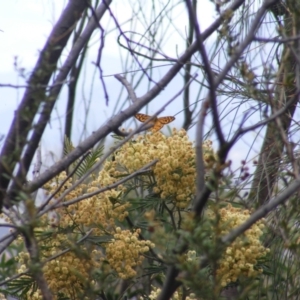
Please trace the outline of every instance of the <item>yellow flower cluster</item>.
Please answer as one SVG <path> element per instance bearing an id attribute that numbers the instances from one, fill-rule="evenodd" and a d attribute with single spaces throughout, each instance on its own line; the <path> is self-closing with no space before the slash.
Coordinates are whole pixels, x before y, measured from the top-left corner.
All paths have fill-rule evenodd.
<path id="1" fill-rule="evenodd" d="M 226 250 L 222 258 L 219 262 L 219 267 L 216 274 L 223 288 L 232 282 L 236 282 L 240 276 L 251 277 L 256 276 L 262 272 L 262 269 L 254 269 L 258 259 L 265 256 L 270 251 L 261 244 L 260 237 L 262 236 L 264 227 L 263 220 L 257 222 L 241 236 L 236 239 Z M 250 211 L 228 205 L 226 208 L 222 208 L 219 212 L 220 216 L 220 225 L 221 227 L 220 234 L 223 235 L 227 233 L 232 229 L 244 223 L 250 216 Z"/>
<path id="2" fill-rule="evenodd" d="M 66 172 L 63 172 L 45 184 L 43 187 L 47 192 L 47 194 L 51 194 L 56 191 L 58 187 L 60 187 L 61 183 L 67 178 L 67 176 Z M 67 201 L 75 198 L 83 194 L 84 190 L 86 189 L 86 185 L 84 184 L 79 184 L 79 185 L 64 197 L 63 201 Z M 66 190 L 72 186 L 72 178 L 69 178 L 60 189 L 56 194 L 56 198 L 60 197 L 65 191 Z"/>
<path id="3" fill-rule="evenodd" d="M 212 146 L 212 142 L 211 140 L 207 140 L 203 142 L 202 150 L 203 152 L 203 157 L 204 163 L 206 168 L 209 169 L 213 167 L 217 161 L 218 160 L 217 155 L 213 150 Z"/>
<path id="4" fill-rule="evenodd" d="M 39 225 L 35 232 L 51 232 L 48 238 L 42 237 L 39 243 L 41 251 L 41 261 L 56 255 L 67 247 L 71 250 L 46 263 L 43 267 L 43 273 L 48 284 L 55 297 L 60 293 L 73 299 L 78 299 L 73 295 L 78 295 L 79 299 L 87 287 L 91 288 L 92 271 L 101 269 L 109 269 L 102 261 L 107 260 L 111 267 L 115 269 L 122 278 L 132 277 L 136 274 L 133 268 L 141 264 L 143 258 L 143 254 L 155 245 L 149 241 L 138 241 L 139 229 L 134 232 L 116 230 L 116 221 L 122 222 L 128 214 L 127 210 L 131 203 L 121 203 L 120 196 L 124 187 L 120 186 L 116 189 L 112 189 L 65 207 L 57 208 L 51 217 L 45 215 L 41 217 Z M 85 184 L 80 184 L 60 201 L 65 202 L 94 191 L 108 184 L 113 183 L 116 179 L 109 174 L 109 170 L 104 168 L 95 180 Z M 108 236 L 114 234 L 114 239 L 111 243 L 103 244 L 103 248 L 89 245 L 87 249 L 84 242 L 79 245 L 74 243 L 80 238 L 81 233 L 92 228 L 94 236 Z M 66 173 L 62 173 L 45 186 L 48 195 L 52 195 L 66 178 Z M 17 257 L 20 264 L 19 273 L 25 271 L 28 267 L 29 255 L 21 252 Z M 57 199 L 61 196 L 64 191 L 72 185 L 72 180 L 68 179 L 51 203 L 57 203 Z M 32 299 L 43 299 L 40 291 L 33 292 L 31 289 L 28 293 Z M 107 258 L 104 253 L 105 247 Z"/>
<path id="5" fill-rule="evenodd" d="M 128 214 L 127 210 L 131 203 L 120 204 L 119 201 L 112 201 L 118 199 L 121 191 L 117 189 L 112 189 L 96 195 L 74 204 L 56 210 L 56 211 L 60 217 L 59 226 L 65 228 L 74 225 L 91 228 L 95 228 L 94 233 L 96 235 L 103 234 L 104 232 L 109 233 L 113 233 L 113 228 L 115 228 L 115 220 L 123 221 Z M 83 195 L 87 193 L 93 192 L 106 184 L 106 181 L 103 185 L 104 178 L 111 178 L 106 170 L 102 170 L 97 179 L 85 185 L 85 184 L 79 185 L 62 200 L 67 201 Z M 66 173 L 59 174 L 58 180 L 53 181 L 46 186 L 49 194 L 53 193 L 64 179 L 66 178 Z M 57 199 L 63 192 L 67 188 L 71 186 L 71 179 L 69 179 L 64 186 L 64 188 L 56 195 Z M 113 178 L 109 180 L 109 185 L 115 179 Z"/>
<path id="6" fill-rule="evenodd" d="M 84 292 L 85 288 L 90 285 L 91 271 L 101 268 L 100 256 L 103 256 L 100 250 L 87 251 L 89 250 L 84 247 L 80 247 L 76 245 L 76 254 L 70 250 L 70 251 L 63 254 L 45 264 L 42 269 L 46 280 L 50 289 L 54 295 L 54 299 L 58 299 L 58 294 L 62 293 L 65 297 L 69 297 L 73 299 L 82 299 L 80 295 Z M 69 244 L 70 248 L 73 247 L 65 234 L 54 234 L 54 238 L 41 241 L 39 245 L 43 248 L 42 253 L 42 260 L 57 254 Z M 18 273 L 22 273 L 28 269 L 29 258 L 29 254 L 24 252 L 20 252 L 16 259 L 20 264 L 18 271 Z M 30 299 L 38 300 L 43 299 L 40 291 L 38 290 L 33 293 L 32 288 L 27 294 Z"/>
<path id="7" fill-rule="evenodd" d="M 72 297 L 72 293 L 75 291 L 79 292 L 83 292 L 84 288 L 89 284 L 89 278 L 91 278 L 91 271 L 100 268 L 100 263 L 97 259 L 96 255 L 99 252 L 95 250 L 89 253 L 89 257 L 81 257 L 72 252 L 68 252 L 56 259 L 49 262 L 43 267 L 43 271 L 48 283 L 50 289 L 56 294 L 59 292 L 64 294 L 65 296 Z M 86 249 L 82 249 L 82 251 L 86 251 Z"/>
<path id="8" fill-rule="evenodd" d="M 15 258 L 16 262 L 17 260 L 21 266 L 19 269 L 18 274 L 22 273 L 27 269 L 26 265 L 30 259 L 29 253 L 25 252 L 20 252 Z"/>
<path id="9" fill-rule="evenodd" d="M 149 241 L 139 240 L 140 229 L 138 229 L 133 233 L 128 230 L 123 230 L 119 227 L 117 227 L 116 232 L 112 241 L 106 245 L 106 257 L 111 267 L 116 270 L 120 278 L 125 279 L 131 278 L 136 276 L 136 272 L 133 268 L 142 264 L 143 258 L 142 254 L 149 251 L 149 249 L 154 247 L 155 245 Z"/>
<path id="10" fill-rule="evenodd" d="M 150 295 L 148 297 L 149 300 L 156 300 L 161 292 L 161 288 L 160 288 L 153 286 L 152 285 L 152 289 Z M 171 300 L 179 300 L 183 299 L 182 294 L 177 291 L 173 294 Z M 184 299 L 189 300 L 193 300 L 197 299 L 194 294 L 190 294 L 190 295 L 185 297 Z M 140 296 L 140 300 L 142 300 L 145 298 L 141 297 Z"/>
<path id="11" fill-rule="evenodd" d="M 195 192 L 195 180 L 196 176 L 195 165 L 195 150 L 187 135 L 186 131 L 182 129 L 178 131 L 173 129 L 171 137 L 167 137 L 158 131 L 152 134 L 138 136 L 136 140 L 125 144 L 115 155 L 115 161 L 110 164 L 110 171 L 116 176 L 131 173 L 156 159 L 160 160 L 152 167 L 156 182 L 154 189 L 154 193 L 159 193 L 162 199 L 171 199 L 178 208 L 186 208 Z M 205 162 L 207 167 L 210 167 L 212 159 L 214 160 L 214 153 L 211 146 L 211 142 L 207 141 L 203 145 Z"/>

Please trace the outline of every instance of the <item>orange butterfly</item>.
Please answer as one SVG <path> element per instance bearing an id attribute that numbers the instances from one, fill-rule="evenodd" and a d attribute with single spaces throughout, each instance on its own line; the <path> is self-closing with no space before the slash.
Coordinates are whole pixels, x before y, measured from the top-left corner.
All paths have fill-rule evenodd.
<path id="1" fill-rule="evenodd" d="M 155 117 L 148 123 L 153 124 L 151 131 L 155 132 L 160 130 L 163 126 L 175 120 L 175 117 L 171 116 L 166 116 L 168 117 Z M 139 120 L 141 122 L 146 122 L 151 116 L 145 114 L 137 113 L 135 116 L 135 118 Z"/>

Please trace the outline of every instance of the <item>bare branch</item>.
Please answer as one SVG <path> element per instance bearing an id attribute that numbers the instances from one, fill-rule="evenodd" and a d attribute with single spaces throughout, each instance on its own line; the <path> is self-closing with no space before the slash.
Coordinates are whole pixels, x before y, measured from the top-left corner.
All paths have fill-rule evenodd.
<path id="1" fill-rule="evenodd" d="M 49 288 L 43 273 L 42 269 L 42 265 L 40 261 L 39 249 L 37 241 L 34 235 L 34 233 L 33 228 L 29 225 L 27 229 L 23 231 L 24 241 L 25 239 L 25 245 L 30 256 L 31 261 L 30 262 L 30 268 L 28 268 L 32 270 L 32 275 L 36 282 L 38 287 L 40 290 L 44 300 L 51 300 L 53 299 L 52 294 Z"/>
<path id="2" fill-rule="evenodd" d="M 68 75 L 71 68 L 75 63 L 82 50 L 85 46 L 94 30 L 98 26 L 93 17 L 91 18 L 82 34 L 77 40 L 74 45 L 67 59 L 61 69 L 55 81 L 54 87 L 51 90 L 49 94 L 48 100 L 45 104 L 40 114 L 41 115 L 33 131 L 31 139 L 29 144 L 23 156 L 21 167 L 19 169 L 16 177 L 19 178 L 26 175 L 31 162 L 38 144 L 39 143 L 46 126 L 49 120 L 51 112 L 55 104 L 55 100 L 59 94 L 62 87 L 62 85 L 57 85 L 56 83 L 64 81 Z M 106 1 L 106 4 L 101 3 L 97 9 L 96 14 L 99 19 L 104 15 L 107 5 L 112 1 Z M 10 198 L 12 198 L 14 191 L 16 187 L 17 181 L 14 181 L 9 190 L 6 198 L 6 203 L 10 203 Z M 73 161 L 83 154 L 85 152 L 93 146 L 91 146 L 78 156 Z M 69 164 L 63 166 L 62 170 L 67 168 Z M 82 1 L 86 3 L 86 1 L 82 0 Z M 0 171 L 1 169 L 1 163 L 0 165 Z M 1 181 L 0 183 L 0 189 L 1 187 Z M 93 145 L 97 143 L 95 142 Z"/>
<path id="3" fill-rule="evenodd" d="M 76 23 L 81 14 L 87 7 L 86 2 L 82 0 L 69 1 L 69 2 L 51 33 L 43 49 L 32 74 L 28 81 L 28 85 L 34 88 L 27 88 L 12 123 L 1 152 L 0 167 L 0 201 L 2 201 L 12 173 L 25 145 L 27 141 L 26 137 L 31 128 L 32 123 L 40 105 L 45 99 L 40 95 L 45 95 L 45 88 L 41 86 L 47 85 L 56 67 L 57 62 L 60 57 L 63 50 L 66 45 Z M 24 166 L 21 165 L 23 176 Z M 16 154 L 12 157 L 12 153 Z"/>
<path id="4" fill-rule="evenodd" d="M 196 183 L 196 197 L 195 204 L 199 201 L 198 197 L 200 197 L 201 193 L 203 190 L 205 186 L 205 168 L 203 158 L 203 153 L 202 149 L 203 145 L 203 131 L 204 123 L 208 108 L 209 108 L 209 101 L 208 99 L 203 101 L 199 115 L 199 117 L 196 130 L 196 141 L 195 145 L 196 157 L 196 172 L 197 176 Z"/>
<path id="5" fill-rule="evenodd" d="M 48 197 L 43 205 L 41 205 L 38 211 L 42 211 L 55 196 L 61 189 L 65 184 L 75 173 L 80 166 L 89 154 L 91 152 L 88 152 L 83 155 L 83 156 L 75 167 L 61 183 L 55 191 Z"/>
<path id="6" fill-rule="evenodd" d="M 267 204 L 263 205 L 256 211 L 255 211 L 247 221 L 235 229 L 234 229 L 228 234 L 222 238 L 222 243 L 227 244 L 232 243 L 237 237 L 243 233 L 259 220 L 266 216 L 268 213 L 275 209 L 278 205 L 282 204 L 288 200 L 292 195 L 298 191 L 299 191 L 300 185 L 300 181 L 299 177 L 295 181 L 288 186 L 284 191 L 277 196 L 270 200 Z"/>
<path id="7" fill-rule="evenodd" d="M 69 201 L 60 203 L 61 201 L 64 197 L 59 197 L 56 201 L 55 205 L 50 209 L 55 209 L 61 207 L 65 207 L 73 204 L 88 198 L 90 198 L 94 196 L 104 192 L 115 188 L 121 184 L 135 177 L 145 173 L 146 172 L 150 171 L 150 169 L 148 169 L 159 161 L 155 160 L 153 161 L 127 176 L 120 180 L 114 183 L 103 188 L 97 190 L 93 192 L 85 194 L 74 199 Z"/>
<path id="8" fill-rule="evenodd" d="M 178 269 L 173 266 L 170 266 L 167 273 L 165 283 L 164 281 L 164 286 L 162 290 L 157 299 L 158 300 L 162 300 L 171 299 L 172 296 L 177 289 L 182 283 L 178 281 L 176 281 L 176 279 L 179 273 Z"/>
<path id="9" fill-rule="evenodd" d="M 187 88 L 184 93 L 183 97 L 184 109 L 184 123 L 182 127 L 186 130 L 191 126 L 193 114 L 195 107 L 192 111 L 190 108 L 190 88 Z M 194 35 L 195 30 L 193 21 L 189 18 L 189 29 L 188 36 L 186 40 L 186 47 L 190 46 L 193 43 Z M 187 83 L 190 78 L 191 74 L 192 64 L 188 63 L 185 65 L 184 72 L 184 82 Z M 197 11 L 197 0 L 192 0 L 192 5 L 194 10 Z"/>
<path id="10" fill-rule="evenodd" d="M 100 81 L 101 81 L 104 93 L 104 96 L 106 100 L 106 105 L 108 105 L 109 101 L 109 97 L 108 95 L 106 86 L 103 75 L 103 70 L 101 66 L 101 60 L 103 51 L 105 44 L 105 33 L 104 29 L 98 21 L 98 19 L 94 9 L 92 6 L 93 5 L 88 4 L 97 25 L 100 31 L 100 37 L 99 42 L 100 40 L 100 46 L 98 51 L 98 55 L 96 63 L 95 63 L 99 70 L 100 76 Z"/>
<path id="11" fill-rule="evenodd" d="M 197 17 L 189 0 L 185 0 L 188 8 L 189 16 L 193 23 L 195 28 L 197 45 L 199 51 L 201 55 L 204 67 L 205 73 L 206 73 L 209 86 L 209 93 L 210 105 L 212 109 L 213 120 L 217 136 L 219 141 L 220 147 L 222 147 L 225 142 L 225 139 L 222 131 L 218 112 L 217 101 L 215 81 L 208 57 L 206 51 L 200 31 L 198 22 Z"/>
<path id="12" fill-rule="evenodd" d="M 228 63 L 225 65 L 222 71 L 219 75 L 215 80 L 215 88 L 217 88 L 219 84 L 223 81 L 226 76 L 228 72 L 237 61 L 239 59 L 243 52 L 246 48 L 253 40 L 258 29 L 261 24 L 263 18 L 269 6 L 276 2 L 278 0 L 265 0 L 262 5 L 262 7 L 258 10 L 250 28 L 248 34 L 238 48 L 236 49 Z"/>
<path id="13" fill-rule="evenodd" d="M 287 102 L 287 104 L 265 120 L 261 121 L 256 124 L 243 129 L 244 128 L 239 128 L 234 135 L 231 140 L 227 143 L 226 147 L 224 147 L 223 151 L 228 153 L 230 149 L 238 139 L 239 137 L 248 132 L 256 129 L 269 123 L 274 120 L 275 120 L 282 115 L 295 103 L 295 99 L 297 99 L 300 92 L 299 90 L 294 97 Z"/>
<path id="14" fill-rule="evenodd" d="M 300 39 L 300 36 L 298 35 L 296 36 L 285 38 L 266 38 L 256 37 L 252 40 L 255 41 L 256 41 L 264 43 L 280 43 L 278 44 L 287 43 L 292 41 L 296 41 Z"/>
<path id="15" fill-rule="evenodd" d="M 0 254 L 2 254 L 6 249 L 7 251 L 7 247 L 15 240 L 19 233 L 16 231 L 14 231 L 4 236 L 0 239 Z"/>
<path id="16" fill-rule="evenodd" d="M 137 128 L 137 129 L 133 131 L 125 138 L 117 144 L 117 145 L 110 148 L 110 151 L 103 155 L 101 159 L 91 168 L 77 181 L 70 187 L 66 190 L 64 192 L 60 197 L 60 199 L 62 199 L 78 186 L 80 184 L 86 180 L 90 175 L 102 165 L 109 156 L 123 145 L 129 141 L 136 133 L 136 131 L 140 130 L 140 128 Z M 54 208 L 56 204 L 54 203 L 39 214 L 42 215 L 51 210 Z M 145 126 L 144 123 L 139 127 L 141 127 Z M 76 150 L 79 146 L 75 149 Z"/>
<path id="17" fill-rule="evenodd" d="M 137 101 L 137 97 L 134 90 L 133 89 L 131 85 L 127 80 L 126 78 L 118 74 L 113 76 L 115 77 L 115 78 L 123 84 L 127 91 L 129 96 L 133 103 L 135 103 Z"/>

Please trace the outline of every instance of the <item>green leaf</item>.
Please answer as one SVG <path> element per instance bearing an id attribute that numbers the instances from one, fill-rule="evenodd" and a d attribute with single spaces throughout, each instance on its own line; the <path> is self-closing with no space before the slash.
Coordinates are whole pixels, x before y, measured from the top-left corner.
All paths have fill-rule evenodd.
<path id="1" fill-rule="evenodd" d="M 79 178 L 80 178 L 85 174 L 94 166 L 97 161 L 103 154 L 104 146 L 100 144 L 94 149 L 90 150 L 90 152 L 80 164 L 77 169 L 75 175 Z M 66 155 L 75 149 L 75 148 L 71 141 L 66 137 L 65 136 L 64 143 L 64 155 Z M 80 162 L 80 158 L 74 162 L 71 166 L 72 169 L 76 168 L 79 162 Z"/>
<path id="2" fill-rule="evenodd" d="M 117 140 L 123 140 L 124 138 L 124 137 L 114 134 L 112 134 L 111 137 Z"/>
<path id="3" fill-rule="evenodd" d="M 68 138 L 66 135 L 64 138 L 64 147 L 63 151 L 64 155 L 65 156 L 75 149 L 75 148 L 72 143 Z"/>
<path id="4" fill-rule="evenodd" d="M 29 290 L 32 289 L 32 292 L 36 291 L 37 287 L 36 284 L 31 277 L 27 276 L 23 276 L 19 278 L 8 283 L 5 289 L 1 290 L 1 292 L 7 295 L 9 295 L 18 299 L 24 299 Z"/>
<path id="5" fill-rule="evenodd" d="M 103 154 L 104 147 L 103 145 L 99 145 L 96 149 L 91 150 L 91 151 L 80 165 L 76 171 L 76 175 L 80 178 L 85 174 L 95 165 L 97 161 Z"/>

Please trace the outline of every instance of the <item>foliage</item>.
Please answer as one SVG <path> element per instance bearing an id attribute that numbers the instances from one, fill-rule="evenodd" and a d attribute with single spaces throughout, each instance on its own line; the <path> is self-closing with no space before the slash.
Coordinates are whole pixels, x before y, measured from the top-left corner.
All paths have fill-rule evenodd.
<path id="1" fill-rule="evenodd" d="M 154 299 L 161 289 L 157 278 L 165 275 L 167 264 L 174 262 L 187 274 L 199 274 L 200 278 L 206 273 L 210 274 L 210 289 L 216 294 L 222 287 L 243 277 L 254 277 L 259 275 L 263 269 L 255 270 L 257 259 L 265 256 L 266 252 L 259 239 L 263 225 L 261 221 L 254 225 L 246 234 L 235 241 L 231 246 L 226 248 L 225 256 L 212 265 L 203 273 L 199 259 L 204 254 L 217 257 L 217 238 L 240 224 L 250 216 L 249 211 L 238 208 L 234 208 L 230 205 L 216 210 L 219 204 L 214 203 L 200 227 L 193 219 L 190 209 L 195 192 L 194 187 L 196 171 L 195 166 L 195 150 L 185 131 L 173 129 L 171 136 L 167 137 L 159 132 L 139 136 L 127 143 L 114 154 L 114 160 L 107 159 L 98 175 L 95 180 L 90 180 L 86 183 L 77 184 L 73 177 L 68 179 L 66 173 L 62 173 L 44 186 L 48 195 L 56 194 L 49 204 L 56 205 L 61 204 L 52 216 L 44 215 L 39 219 L 39 224 L 35 229 L 43 263 L 43 272 L 51 290 L 57 299 L 88 299 L 91 295 L 104 294 L 111 294 L 116 287 L 121 288 L 122 280 L 126 280 L 128 286 L 120 295 L 136 295 L 142 298 L 146 295 L 139 290 L 139 283 L 149 281 L 149 299 Z M 23 275 L 7 288 L 11 291 L 17 291 L 16 286 L 23 286 L 18 295 L 28 299 L 42 299 L 42 294 L 30 280 L 26 285 L 22 280 L 29 280 L 28 275 Z M 207 179 L 216 162 L 216 155 L 213 151 L 211 142 L 206 140 L 203 145 Z M 18 264 L 18 273 L 25 273 L 32 269 L 29 254 L 22 251 L 16 257 Z M 109 186 L 129 174 L 137 175 L 115 188 L 88 197 L 91 192 L 96 192 L 102 186 Z M 183 253 L 174 254 L 173 249 L 181 232 L 189 246 Z M 190 292 L 194 282 L 185 275 L 183 279 L 187 299 L 200 299 Z M 139 169 L 156 159 L 158 160 L 151 168 L 139 173 Z M 65 190 L 71 187 L 74 182 L 75 189 L 62 198 Z M 92 230 L 89 236 L 80 243 L 78 241 L 88 230 Z M 77 197 L 87 195 L 85 201 L 76 201 Z M 178 299 L 183 291 L 174 293 L 174 299 Z M 19 246 L 23 243 L 22 239 L 18 239 Z M 63 181 L 62 189 L 57 190 Z M 218 216 L 214 215 L 212 207 Z"/>

